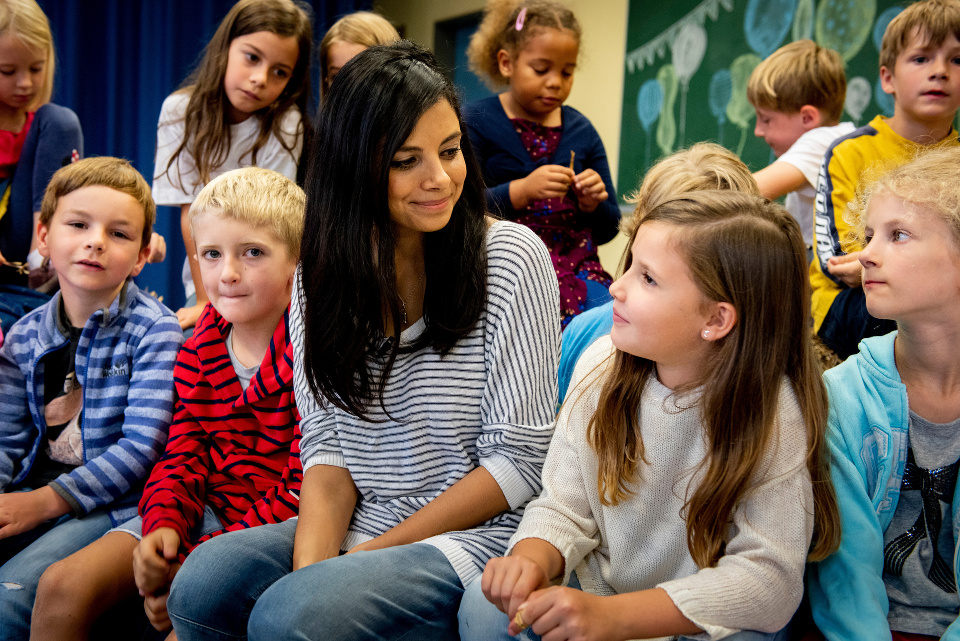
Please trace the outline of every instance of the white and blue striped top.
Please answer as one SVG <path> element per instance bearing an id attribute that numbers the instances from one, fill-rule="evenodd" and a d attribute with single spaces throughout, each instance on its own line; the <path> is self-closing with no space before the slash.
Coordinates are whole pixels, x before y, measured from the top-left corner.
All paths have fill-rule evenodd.
<path id="1" fill-rule="evenodd" d="M 488 558 L 501 555 L 520 520 L 523 506 L 541 490 L 541 469 L 552 434 L 557 384 L 559 340 L 559 292 L 550 257 L 543 243 L 528 228 L 509 222 L 496 222 L 487 233 L 488 271 L 487 305 L 475 327 L 444 356 L 430 348 L 410 353 L 399 352 L 384 389 L 385 410 L 375 403 L 370 409 L 371 418 L 385 422 L 365 422 L 331 405 L 323 406 L 311 394 L 303 368 L 303 318 L 296 294 L 289 321 L 295 356 L 294 383 L 302 430 L 301 454 L 304 470 L 320 463 L 348 468 L 360 495 L 342 550 L 371 539 L 406 519 L 478 466 L 484 466 L 497 481 L 512 509 L 468 531 L 446 533 L 426 540 L 444 553 L 465 585 L 480 574 Z M 423 318 L 401 334 L 401 342 L 412 342 L 424 329 Z M 375 377 L 384 361 L 371 363 Z"/>

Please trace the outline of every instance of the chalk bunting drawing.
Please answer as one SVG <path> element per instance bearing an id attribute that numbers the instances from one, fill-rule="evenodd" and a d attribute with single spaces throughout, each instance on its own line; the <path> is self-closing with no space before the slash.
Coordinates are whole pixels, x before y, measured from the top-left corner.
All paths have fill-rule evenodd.
<path id="1" fill-rule="evenodd" d="M 734 8 L 734 0 L 704 0 L 689 13 L 648 42 L 626 54 L 626 65 L 629 73 L 634 73 L 643 70 L 645 66 L 652 65 L 655 60 L 666 55 L 667 47 L 672 45 L 681 29 L 685 26 L 691 24 L 702 27 L 708 17 L 712 21 L 717 21 L 721 7 L 728 12 L 732 12 Z"/>

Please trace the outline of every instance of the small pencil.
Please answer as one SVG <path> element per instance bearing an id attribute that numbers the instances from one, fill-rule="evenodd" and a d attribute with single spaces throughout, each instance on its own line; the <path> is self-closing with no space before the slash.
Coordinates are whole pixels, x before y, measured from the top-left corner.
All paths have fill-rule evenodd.
<path id="1" fill-rule="evenodd" d="M 574 172 L 574 165 L 575 151 L 571 149 L 570 156 L 570 170 Z"/>

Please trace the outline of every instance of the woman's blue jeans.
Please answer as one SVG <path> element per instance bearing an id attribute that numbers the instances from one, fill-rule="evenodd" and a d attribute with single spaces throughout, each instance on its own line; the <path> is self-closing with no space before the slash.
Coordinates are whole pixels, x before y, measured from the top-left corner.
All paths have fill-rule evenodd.
<path id="1" fill-rule="evenodd" d="M 457 614 L 463 589 L 457 574 L 441 551 L 429 544 L 414 544 L 336 557 L 292 572 L 292 558 L 296 519 L 279 524 L 262 526 L 218 536 L 193 550 L 174 580 L 167 606 L 179 641 L 249 639 L 264 641 L 299 639 L 350 641 L 361 640 L 445 641 L 456 638 Z"/>

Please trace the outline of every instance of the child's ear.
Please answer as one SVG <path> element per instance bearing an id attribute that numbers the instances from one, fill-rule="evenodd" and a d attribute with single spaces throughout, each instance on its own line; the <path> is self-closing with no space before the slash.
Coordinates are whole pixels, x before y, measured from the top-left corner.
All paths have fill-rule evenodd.
<path id="1" fill-rule="evenodd" d="M 808 131 L 812 129 L 820 127 L 822 124 L 822 115 L 819 109 L 811 105 L 803 105 L 800 109 L 801 122 L 803 127 Z"/>
<path id="2" fill-rule="evenodd" d="M 49 230 L 48 225 L 42 222 L 38 222 L 37 225 L 36 234 L 38 246 L 37 247 L 38 251 L 43 258 L 50 258 L 48 243 L 47 245 L 47 237 Z"/>
<path id="3" fill-rule="evenodd" d="M 724 302 L 716 302 L 712 304 L 711 313 L 701 333 L 703 340 L 712 341 L 718 340 L 726 336 L 735 326 L 737 322 L 737 313 L 735 308 L 732 304 Z"/>
<path id="4" fill-rule="evenodd" d="M 895 89 L 893 85 L 893 76 L 894 78 L 893 70 L 885 66 L 880 66 L 880 76 L 881 86 L 884 92 L 891 95 L 895 95 Z"/>
<path id="5" fill-rule="evenodd" d="M 151 251 L 149 243 L 140 250 L 136 264 L 133 267 L 130 274 L 131 277 L 135 277 L 139 275 L 146 263 Z"/>
<path id="6" fill-rule="evenodd" d="M 509 52 L 501 48 L 497 53 L 497 61 L 501 75 L 506 78 L 510 78 L 513 71 L 513 61 Z"/>

